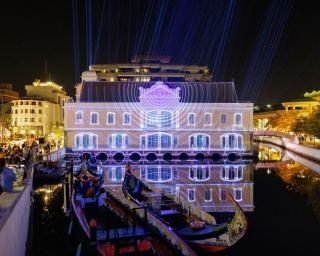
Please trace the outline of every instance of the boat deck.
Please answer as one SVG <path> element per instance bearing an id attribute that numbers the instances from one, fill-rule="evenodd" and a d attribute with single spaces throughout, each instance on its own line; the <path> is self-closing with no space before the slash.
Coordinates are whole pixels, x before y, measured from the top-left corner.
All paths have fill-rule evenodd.
<path id="1" fill-rule="evenodd" d="M 148 232 L 142 227 L 129 227 L 127 228 L 123 228 L 104 230 L 98 230 L 97 233 L 97 240 L 102 241 L 108 241 L 125 239 L 132 238 L 140 238 L 144 237 L 148 235 Z"/>

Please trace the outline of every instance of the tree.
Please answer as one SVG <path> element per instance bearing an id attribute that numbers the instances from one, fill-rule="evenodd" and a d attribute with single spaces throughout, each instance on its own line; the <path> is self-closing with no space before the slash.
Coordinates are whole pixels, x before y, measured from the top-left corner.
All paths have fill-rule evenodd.
<path id="1" fill-rule="evenodd" d="M 320 106 L 318 106 L 318 108 L 313 112 L 311 114 L 307 119 L 305 123 L 305 128 L 306 132 L 310 135 L 312 135 L 318 138 L 320 138 Z"/>
<path id="2" fill-rule="evenodd" d="M 297 121 L 296 117 L 297 115 L 297 111 L 293 110 L 289 110 L 291 111 L 283 111 L 279 113 L 274 117 L 270 118 L 268 124 L 270 129 L 271 129 L 288 133 L 288 132 L 292 131 L 292 128 L 296 125 Z"/>

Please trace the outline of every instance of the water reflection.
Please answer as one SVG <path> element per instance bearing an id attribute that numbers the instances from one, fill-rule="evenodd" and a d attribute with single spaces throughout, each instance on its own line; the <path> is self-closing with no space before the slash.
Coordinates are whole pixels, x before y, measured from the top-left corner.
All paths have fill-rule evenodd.
<path id="1" fill-rule="evenodd" d="M 239 163 L 235 164 L 188 164 L 170 165 L 166 164 L 158 165 L 153 164 L 137 165 L 133 165 L 134 175 L 153 188 L 164 193 L 177 195 L 190 202 L 196 206 L 208 212 L 226 212 L 233 211 L 233 207 L 225 197 L 223 192 L 225 191 L 230 193 L 245 211 L 253 211 L 253 165 L 250 164 Z M 121 191 L 121 185 L 125 172 L 124 165 L 109 165 L 104 168 L 106 173 L 105 186 L 112 186 L 114 191 L 116 190 Z"/>

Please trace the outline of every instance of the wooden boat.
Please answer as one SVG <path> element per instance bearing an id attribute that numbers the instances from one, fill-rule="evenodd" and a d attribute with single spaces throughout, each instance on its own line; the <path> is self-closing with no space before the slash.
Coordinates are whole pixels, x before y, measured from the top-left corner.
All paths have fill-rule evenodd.
<path id="1" fill-rule="evenodd" d="M 80 192 L 78 180 L 83 174 L 83 173 L 76 177 L 75 188 L 72 197 L 72 203 L 73 215 L 81 234 L 81 239 L 83 243 L 87 245 L 91 254 L 95 254 L 113 256 L 111 255 L 141 254 L 154 255 L 152 244 L 147 232 L 143 227 L 128 225 L 128 219 L 129 213 L 120 207 L 116 207 L 115 203 L 111 201 L 110 197 L 106 197 L 106 202 L 108 203 L 109 209 L 99 207 L 98 203 L 100 194 L 96 192 L 90 196 L 87 196 Z M 88 176 L 88 180 L 93 183 L 98 190 L 103 183 L 103 174 L 100 176 L 94 176 L 88 172 L 84 175 Z M 129 225 L 134 222 L 131 217 Z"/>
<path id="2" fill-rule="evenodd" d="M 180 238 L 199 250 L 207 252 L 216 252 L 221 251 L 229 247 L 242 237 L 245 231 L 246 225 L 246 220 L 242 210 L 230 194 L 226 196 L 233 205 L 235 209 L 235 213 L 232 221 L 218 224 L 209 223 L 206 219 L 200 218 L 206 213 L 202 213 L 198 215 L 191 214 L 190 212 L 196 212 L 192 209 L 187 210 L 182 208 L 179 203 L 176 202 L 171 198 L 163 194 L 153 191 L 146 185 L 133 175 L 126 175 L 122 187 L 123 192 L 125 196 L 133 201 L 140 207 L 147 207 L 148 212 L 166 224 L 167 228 L 174 231 Z M 201 211 L 198 207 L 197 211 Z M 193 207 L 191 204 L 189 207 Z"/>

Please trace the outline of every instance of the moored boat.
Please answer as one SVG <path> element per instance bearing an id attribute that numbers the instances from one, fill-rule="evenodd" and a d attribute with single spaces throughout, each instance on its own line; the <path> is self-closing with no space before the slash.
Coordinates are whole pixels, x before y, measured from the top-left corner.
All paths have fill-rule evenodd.
<path id="1" fill-rule="evenodd" d="M 171 196 L 160 193 L 153 190 L 137 178 L 130 171 L 126 173 L 123 183 L 122 189 L 125 196 L 136 203 L 140 207 L 146 207 L 148 212 L 166 224 L 167 228 L 174 231 L 179 237 L 198 250 L 208 252 L 217 252 L 225 249 L 229 247 L 239 240 L 244 234 L 246 230 L 247 222 L 244 214 L 241 208 L 229 193 L 225 194 L 234 207 L 235 213 L 231 221 L 216 224 L 213 217 L 210 218 L 202 217 L 208 215 L 208 214 L 190 204 L 186 207 L 182 207 L 180 203 L 175 200 Z"/>

